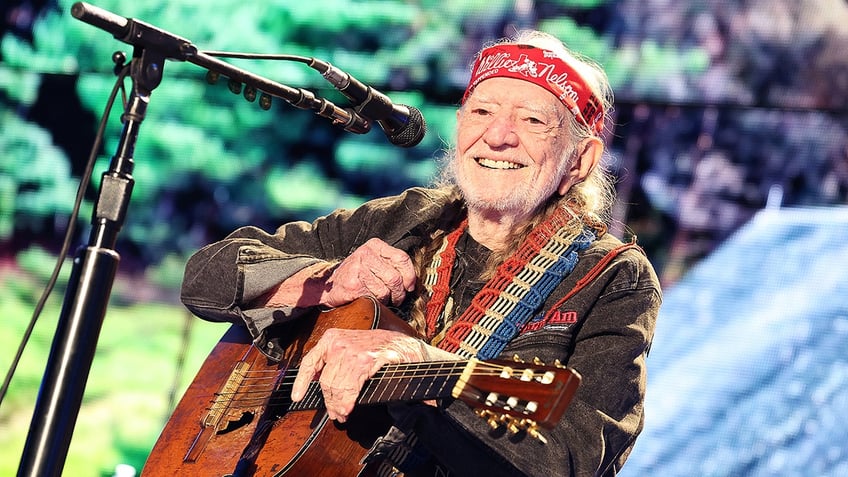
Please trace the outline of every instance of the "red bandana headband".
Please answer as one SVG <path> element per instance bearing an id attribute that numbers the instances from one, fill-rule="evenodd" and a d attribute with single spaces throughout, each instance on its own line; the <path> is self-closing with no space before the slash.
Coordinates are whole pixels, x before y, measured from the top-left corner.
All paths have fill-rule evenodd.
<path id="1" fill-rule="evenodd" d="M 484 49 L 480 54 L 474 64 L 471 74 L 471 79 L 462 99 L 463 104 L 475 87 L 484 80 L 494 77 L 505 77 L 525 80 L 541 86 L 555 95 L 575 116 L 579 122 L 587 126 L 596 134 L 600 135 L 603 129 L 604 112 L 602 103 L 593 93 L 579 73 L 566 63 L 553 52 L 528 45 L 518 44 L 500 44 Z"/>

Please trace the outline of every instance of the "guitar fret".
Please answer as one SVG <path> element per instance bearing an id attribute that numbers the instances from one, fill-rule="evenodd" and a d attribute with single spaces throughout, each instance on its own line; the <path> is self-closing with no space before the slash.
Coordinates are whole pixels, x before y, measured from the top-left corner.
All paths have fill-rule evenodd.
<path id="1" fill-rule="evenodd" d="M 383 390 L 377 402 L 388 402 L 396 400 L 397 396 L 397 391 L 398 385 L 402 382 L 398 375 L 402 375 L 398 366 L 390 366 L 385 369 L 383 379 L 385 386 L 382 386 Z"/>
<path id="2" fill-rule="evenodd" d="M 360 397 L 359 403 L 370 404 L 386 402 L 391 400 L 391 394 L 389 388 L 391 384 L 392 378 L 387 377 L 387 367 L 384 367 L 372 378 L 366 382 Z M 389 368 L 395 368 L 393 366 Z"/>
<path id="3" fill-rule="evenodd" d="M 431 385 L 435 390 L 429 393 L 441 397 L 446 397 L 450 396 L 450 392 L 459 375 L 457 368 L 461 369 L 465 366 L 463 361 L 461 365 L 451 362 L 442 363 L 442 370 L 448 369 L 439 373 L 438 374 L 437 378 L 432 380 Z"/>
<path id="4" fill-rule="evenodd" d="M 389 365 L 384 367 L 372 378 L 364 384 L 358 403 L 367 404 L 384 403 L 398 401 L 414 401 L 449 397 L 452 389 L 465 365 L 465 361 L 449 362 L 433 362 L 402 365 Z"/>
<path id="5" fill-rule="evenodd" d="M 394 393 L 392 393 L 393 400 L 409 400 L 410 389 L 409 384 L 416 381 L 415 376 L 420 368 L 421 365 L 407 365 L 403 371 L 393 374 Z M 395 376 L 395 374 L 399 374 L 399 376 Z"/>
<path id="6" fill-rule="evenodd" d="M 420 375 L 422 374 L 421 369 L 426 370 L 429 365 L 423 364 L 415 365 L 406 371 L 408 377 L 402 382 L 398 382 L 397 385 L 404 384 L 403 388 L 399 395 L 400 400 L 407 401 L 412 400 L 415 395 L 416 390 L 419 388 L 423 379 Z M 410 386 L 415 385 L 414 389 Z"/>
<path id="7" fill-rule="evenodd" d="M 359 404 L 377 404 L 401 401 L 417 401 L 450 397 L 453 388 L 466 364 L 466 361 L 444 361 L 385 366 L 370 379 L 365 382 L 357 402 Z M 300 402 L 293 402 L 286 398 L 285 409 L 293 411 L 317 409 L 325 406 L 319 383 L 314 381 L 309 384 L 305 397 Z"/>
<path id="8" fill-rule="evenodd" d="M 429 384 L 426 388 L 422 389 L 422 384 L 426 381 L 423 377 L 420 376 L 416 377 L 410 378 L 410 384 L 414 384 L 414 389 L 411 389 L 408 385 L 407 388 L 411 391 L 403 397 L 404 400 L 420 400 L 428 398 L 427 391 L 430 387 Z M 426 368 L 423 365 L 416 368 L 416 371 Z"/>

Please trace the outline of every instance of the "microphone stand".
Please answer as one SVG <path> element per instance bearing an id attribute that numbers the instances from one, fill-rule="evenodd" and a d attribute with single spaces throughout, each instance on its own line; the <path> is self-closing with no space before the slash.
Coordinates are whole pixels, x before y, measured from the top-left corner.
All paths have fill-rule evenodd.
<path id="1" fill-rule="evenodd" d="M 310 109 L 352 132 L 363 134 L 370 129 L 370 123 L 350 109 L 343 109 L 307 91 L 282 85 L 257 76 L 199 52 L 189 41 L 137 20 L 128 19 L 82 2 L 72 5 L 71 13 L 74 17 L 112 33 L 118 39 L 134 46 L 130 75 L 133 84 L 122 119 L 123 125 L 118 146 L 107 171 L 103 173 L 94 211 L 88 245 L 79 249 L 75 256 L 69 282 L 17 475 L 22 476 L 60 476 L 64 466 L 117 270 L 120 257 L 115 248 L 119 232 L 125 220 L 133 187 L 134 150 L 153 90 L 161 83 L 166 59 L 192 62 L 215 71 L 266 93 L 281 97 L 300 108 Z"/>
<path id="2" fill-rule="evenodd" d="M 150 48 L 136 47 L 130 67 L 133 85 L 123 117 L 123 127 L 116 153 L 112 158 L 109 169 L 103 175 L 92 221 L 92 228 L 87 246 L 79 249 L 75 258 L 64 302 L 22 458 L 18 475 L 60 475 L 65 460 L 84 391 L 120 258 L 115 249 L 118 234 L 124 222 L 133 187 L 133 154 L 141 125 L 144 119 L 151 93 L 161 82 L 165 57 L 162 53 Z"/>

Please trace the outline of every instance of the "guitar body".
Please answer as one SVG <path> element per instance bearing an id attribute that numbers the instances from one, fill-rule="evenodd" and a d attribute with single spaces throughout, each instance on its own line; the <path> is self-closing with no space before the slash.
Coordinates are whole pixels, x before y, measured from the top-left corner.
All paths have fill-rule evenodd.
<path id="1" fill-rule="evenodd" d="M 453 360 L 385 365 L 364 384 L 353 411 L 344 424 L 328 420 L 318 382 L 311 382 L 305 398 L 294 404 L 290 398 L 292 384 L 303 356 L 312 349 L 328 328 L 363 330 L 379 328 L 415 335 L 410 326 L 373 298 L 364 297 L 330 311 L 315 312 L 275 328 L 273 333 L 283 348 L 280 362 L 271 361 L 252 345 L 252 339 L 244 327 L 232 326 L 211 352 L 165 426 L 142 471 L 142 477 L 185 475 L 196 477 L 300 476 L 321 477 L 375 477 L 381 463 L 361 463 L 377 439 L 388 431 L 392 423 L 383 404 L 391 402 L 419 402 L 434 399 L 461 399 L 494 427 L 504 425 L 513 433 L 522 432 L 545 443 L 541 427 L 553 428 L 572 399 L 581 379 L 579 373 L 556 362 L 552 367 L 535 360 L 531 362 L 500 360 Z"/>
<path id="2" fill-rule="evenodd" d="M 287 369 L 296 368 L 305 353 L 309 351 L 328 328 L 369 329 L 377 327 L 383 311 L 393 316 L 375 300 L 363 298 L 344 307 L 328 312 L 317 312 L 312 316 L 300 318 L 283 327 L 281 343 L 285 346 L 284 357 L 279 363 L 270 361 L 252 345 L 252 339 L 244 327 L 232 326 L 209 355 L 163 430 L 146 463 L 141 475 L 145 477 L 188 475 L 195 477 L 248 476 L 357 476 L 362 469 L 360 462 L 376 439 L 388 430 L 390 421 L 383 406 L 357 406 L 344 425 L 328 420 L 324 409 L 287 411 L 275 416 L 266 400 L 257 400 L 257 406 L 235 410 L 235 399 L 213 402 L 236 391 L 221 392 L 233 379 L 235 362 L 253 376 L 265 374 L 273 376 Z M 204 425 L 204 420 L 209 420 L 209 408 L 217 406 L 222 410 L 216 423 Z M 251 384 L 242 382 L 240 390 L 250 389 Z"/>

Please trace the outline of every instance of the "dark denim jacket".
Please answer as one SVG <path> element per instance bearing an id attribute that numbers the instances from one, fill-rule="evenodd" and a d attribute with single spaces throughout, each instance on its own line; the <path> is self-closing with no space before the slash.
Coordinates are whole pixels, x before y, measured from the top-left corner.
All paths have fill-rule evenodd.
<path id="1" fill-rule="evenodd" d="M 569 319 L 539 324 L 510 341 L 502 356 L 518 355 L 528 360 L 537 357 L 550 364 L 557 359 L 578 371 L 583 379 L 572 403 L 555 429 L 545 431 L 546 446 L 522 433 L 516 435 L 495 431 L 460 400 L 438 408 L 420 406 L 402 418 L 439 460 L 457 475 L 515 475 L 564 476 L 615 475 L 631 450 L 644 422 L 643 405 L 646 383 L 646 362 L 661 298 L 658 280 L 647 258 L 637 249 L 630 249 L 616 256 L 592 281 L 558 308 Z M 316 262 L 341 260 L 371 237 L 379 237 L 391 245 L 409 252 L 424 244 L 437 221 L 444 220 L 446 214 L 460 214 L 463 206 L 443 190 L 413 188 L 396 197 L 376 199 L 354 210 L 340 210 L 311 223 L 301 222 L 285 224 L 272 235 L 253 227 L 240 228 L 225 239 L 202 248 L 187 263 L 181 298 L 190 311 L 206 319 L 246 324 L 260 349 L 270 356 L 280 356 L 273 342 L 264 335 L 269 326 L 298 316 L 299 309 L 250 309 L 248 304 L 297 271 Z M 607 234 L 581 253 L 575 270 L 556 288 L 538 312 L 537 319 L 565 295 L 620 241 Z"/>

